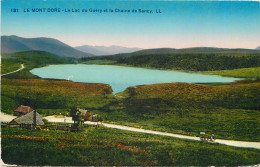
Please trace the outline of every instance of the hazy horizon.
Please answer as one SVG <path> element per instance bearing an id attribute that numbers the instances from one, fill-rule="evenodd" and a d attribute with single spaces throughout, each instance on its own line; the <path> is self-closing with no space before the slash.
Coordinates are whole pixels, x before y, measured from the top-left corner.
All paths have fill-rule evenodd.
<path id="1" fill-rule="evenodd" d="M 1 35 L 4 36 L 17 36 L 23 38 L 49 38 L 58 40 L 63 43 L 68 45 L 74 48 L 76 47 L 85 46 L 85 45 L 93 47 L 114 47 L 112 46 L 121 47 L 130 48 L 147 49 L 151 49 L 164 48 L 177 49 L 194 48 L 204 47 L 207 48 L 215 48 L 232 49 L 255 49 L 260 46 L 260 45 L 259 45 L 254 48 L 247 48 L 243 47 L 237 48 L 219 47 L 211 46 L 195 46 L 179 48 L 175 47 L 160 47 L 146 48 L 134 47 L 130 46 L 116 45 L 100 45 L 84 44 L 75 46 L 69 45 L 71 44 L 66 43 L 63 41 L 56 38 L 50 37 L 37 36 L 33 37 L 26 37 L 15 35 Z"/>
<path id="2" fill-rule="evenodd" d="M 156 48 L 178 48 L 176 49 L 195 47 L 239 48 L 254 49 L 260 45 L 260 35 L 259 31 L 260 27 L 260 3 L 252 1 L 154 1 L 150 2 L 144 1 L 87 1 L 89 0 L 75 1 L 71 0 L 65 1 L 58 0 L 54 1 L 37 1 L 29 2 L 22 0 L 9 0 L 7 1 L 2 1 L 2 11 L 1 15 L 2 19 L 1 30 L 1 35 L 15 35 L 27 38 L 44 37 L 57 39 L 73 47 L 85 45 L 98 46 L 119 46 L 131 48 L 141 48 L 145 49 Z M 97 13 L 93 12 L 83 13 L 67 13 L 63 12 L 55 13 L 43 13 L 21 12 L 28 8 L 56 8 L 67 9 L 71 8 L 78 9 L 113 9 L 118 8 L 123 10 L 132 9 L 159 10 L 163 13 Z M 10 11 L 14 8 L 20 9 L 18 14 Z"/>

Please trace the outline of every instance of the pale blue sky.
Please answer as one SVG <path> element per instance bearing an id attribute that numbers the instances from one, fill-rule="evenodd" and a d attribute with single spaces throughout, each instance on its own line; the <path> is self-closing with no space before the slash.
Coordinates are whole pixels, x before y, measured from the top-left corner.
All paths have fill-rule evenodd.
<path id="1" fill-rule="evenodd" d="M 175 48 L 180 48 L 202 46 L 233 48 L 255 48 L 260 45 L 260 3 L 251 1 L 233 1 L 229 2 L 225 1 L 147 1 L 100 1 L 78 0 L 33 0 L 29 2 L 26 0 L 2 0 L 2 35 L 16 35 L 24 37 L 48 37 L 55 38 L 63 42 L 72 46 L 77 46 L 86 44 L 91 45 L 103 45 L 108 46 L 113 45 L 117 45 L 129 47 L 152 48 L 168 47 Z M 57 13 L 24 13 L 23 10 L 27 8 L 39 8 L 84 9 L 88 9 L 92 8 L 97 9 L 144 9 L 153 10 L 153 14 L 127 13 L 67 13 L 63 12 Z M 17 8 L 21 11 L 18 13 L 12 13 L 10 8 Z M 154 10 L 161 10 L 162 14 L 156 14 Z"/>

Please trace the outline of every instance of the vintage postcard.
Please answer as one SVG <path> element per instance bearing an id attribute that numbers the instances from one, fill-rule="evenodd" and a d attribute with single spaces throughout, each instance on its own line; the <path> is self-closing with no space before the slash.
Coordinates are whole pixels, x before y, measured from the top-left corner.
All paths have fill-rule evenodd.
<path id="1" fill-rule="evenodd" d="M 256 1 L 215 1 L 121 0 L 1 0 L 1 165 L 40 166 L 252 166 L 260 164 L 260 47 L 260 3 Z"/>

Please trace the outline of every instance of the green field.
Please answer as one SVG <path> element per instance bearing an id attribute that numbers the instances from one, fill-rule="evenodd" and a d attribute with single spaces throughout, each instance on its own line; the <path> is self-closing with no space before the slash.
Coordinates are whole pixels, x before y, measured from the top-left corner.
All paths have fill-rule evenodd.
<path id="1" fill-rule="evenodd" d="M 255 67 L 257 68 L 246 68 L 230 70 L 213 71 L 202 72 L 202 73 L 207 74 L 221 75 L 222 76 L 231 77 L 244 78 L 251 79 L 255 79 L 259 80 L 260 78 L 260 67 Z"/>
<path id="2" fill-rule="evenodd" d="M 1 128 L 1 132 L 2 160 L 6 163 L 11 164 L 24 165 L 71 166 L 123 166 L 198 166 L 226 166 L 251 165 L 260 163 L 260 151 L 256 149 L 248 149 L 238 148 L 215 144 L 177 139 L 175 138 L 144 134 L 100 127 L 98 128 L 89 126 L 84 132 L 77 133 L 60 131 L 39 131 L 14 128 Z"/>
<path id="3" fill-rule="evenodd" d="M 254 82 L 251 81 L 247 82 L 239 82 L 225 85 L 213 86 L 179 83 L 170 83 L 139 86 L 129 88 L 122 93 L 116 95 L 123 97 L 122 100 L 123 113 L 119 110 L 104 115 L 114 121 L 122 120 L 120 122 L 128 125 L 163 131 L 192 135 L 198 135 L 200 131 L 204 131 L 216 134 L 219 138 L 254 141 L 259 141 L 259 135 L 257 135 L 260 129 L 259 124 L 260 120 L 259 105 L 259 90 L 260 82 L 256 81 Z"/>
<path id="4" fill-rule="evenodd" d="M 83 108 L 100 108 L 109 103 L 109 102 L 113 97 L 111 88 L 109 85 L 101 84 L 91 84 L 77 83 L 69 81 L 55 80 L 31 79 L 7 79 L 3 78 L 2 81 L 2 112 L 11 114 L 14 109 L 21 105 L 29 105 L 35 109 L 44 116 L 49 115 L 56 115 L 59 113 L 66 115 L 70 107 L 75 106 Z"/>

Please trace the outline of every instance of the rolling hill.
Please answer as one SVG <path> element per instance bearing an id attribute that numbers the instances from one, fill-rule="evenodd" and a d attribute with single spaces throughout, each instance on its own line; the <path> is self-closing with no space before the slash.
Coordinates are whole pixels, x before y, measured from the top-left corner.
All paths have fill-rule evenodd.
<path id="1" fill-rule="evenodd" d="M 165 69 L 185 70 L 190 71 L 206 71 L 225 70 L 229 70 L 241 68 L 260 67 L 260 50 L 240 49 L 211 48 L 208 47 L 204 48 L 198 47 L 200 48 L 192 48 L 178 49 L 164 48 L 143 50 L 131 53 L 123 54 L 118 54 L 110 56 L 99 56 L 97 57 L 83 58 L 79 61 L 84 63 L 91 62 L 98 62 L 97 60 L 104 62 L 113 62 L 113 64 L 130 65 L 130 66 L 150 68 Z"/>
<path id="2" fill-rule="evenodd" d="M 76 58 L 94 56 L 94 55 L 77 50 L 70 46 L 58 40 L 51 38 L 46 38 L 42 37 L 38 38 L 24 38 L 12 35 L 13 36 L 1 36 L 1 53 L 4 54 L 26 51 L 43 51 L 47 52 L 63 57 L 72 57 Z"/>
<path id="3" fill-rule="evenodd" d="M 242 54 L 253 53 L 260 53 L 260 51 L 256 49 L 248 49 L 238 48 L 234 49 L 224 48 L 204 47 L 194 47 L 190 48 L 177 49 L 171 48 L 160 48 L 146 49 L 138 51 L 132 53 L 120 54 L 118 55 L 128 57 L 134 55 L 134 56 L 141 55 L 147 55 L 164 54 L 199 54 L 220 53 L 238 53 Z"/>
<path id="4" fill-rule="evenodd" d="M 105 55 L 112 55 L 122 53 L 128 53 L 135 52 L 143 49 L 139 48 L 130 48 L 119 46 L 115 46 L 115 45 L 107 47 L 105 46 L 98 46 L 82 45 L 84 46 L 79 46 L 74 48 L 80 51 L 93 54 L 98 56 Z"/>

